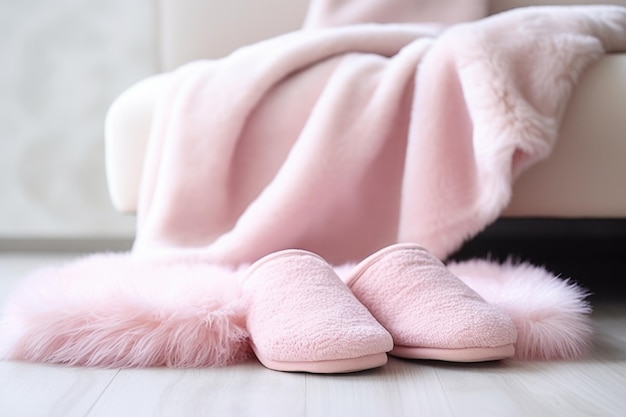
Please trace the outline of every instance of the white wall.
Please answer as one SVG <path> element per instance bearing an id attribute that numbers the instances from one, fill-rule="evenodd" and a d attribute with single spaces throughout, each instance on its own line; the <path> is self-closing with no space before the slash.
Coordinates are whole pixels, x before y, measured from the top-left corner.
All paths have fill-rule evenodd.
<path id="1" fill-rule="evenodd" d="M 307 0 L 275 0 L 266 4 L 239 0 L 224 2 L 213 0 L 0 0 L 0 240 L 98 238 L 133 238 L 135 217 L 115 212 L 109 198 L 104 167 L 104 118 L 109 105 L 125 89 L 145 77 L 195 58 L 219 58 L 241 45 L 300 27 Z M 210 36 L 226 30 L 227 36 Z M 200 42 L 189 43 L 190 35 Z"/>
<path id="2" fill-rule="evenodd" d="M 104 168 L 103 124 L 106 110 L 115 97 L 131 84 L 158 71 L 155 0 L 0 0 L 0 239 L 51 237 L 133 237 L 135 218 L 117 213 L 112 208 L 106 187 Z"/>

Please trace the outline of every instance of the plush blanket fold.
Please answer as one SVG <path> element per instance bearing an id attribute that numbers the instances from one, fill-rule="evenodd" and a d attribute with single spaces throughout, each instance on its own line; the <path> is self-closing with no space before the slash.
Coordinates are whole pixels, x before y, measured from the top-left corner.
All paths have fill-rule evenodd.
<path id="1" fill-rule="evenodd" d="M 486 2 L 383 0 L 355 1 L 314 1 L 302 30 L 244 47 L 221 60 L 192 62 L 171 73 L 156 108 L 141 184 L 136 242 L 130 254 L 99 254 L 31 274 L 10 296 L 0 324 L 0 355 L 4 358 L 88 366 L 222 366 L 250 356 L 238 278 L 247 265 L 269 253 L 288 248 L 310 249 L 340 269 L 396 241 L 419 243 L 442 259 L 497 218 L 510 199 L 512 183 L 526 169 L 551 153 L 570 96 L 584 70 L 606 53 L 626 50 L 626 9 L 612 6 L 529 7 L 482 19 Z M 518 359 L 579 358 L 590 343 L 591 328 L 585 291 L 539 267 L 488 262 L 452 264 L 450 269 L 489 302 L 502 306 L 518 326 Z"/>
<path id="2" fill-rule="evenodd" d="M 563 113 L 580 74 L 602 54 L 626 48 L 624 8 L 607 6 L 522 8 L 473 22 L 454 25 L 443 31 L 430 25 L 365 24 L 294 32 L 240 49 L 223 60 L 193 62 L 174 72 L 159 104 L 145 167 L 138 210 L 139 226 L 134 249 L 138 255 L 177 253 L 226 264 L 249 263 L 272 251 L 294 247 L 309 249 L 336 263 L 360 259 L 383 246 L 399 241 L 419 242 L 443 259 L 496 218 L 509 201 L 512 182 L 523 170 L 548 155 L 556 139 Z"/>

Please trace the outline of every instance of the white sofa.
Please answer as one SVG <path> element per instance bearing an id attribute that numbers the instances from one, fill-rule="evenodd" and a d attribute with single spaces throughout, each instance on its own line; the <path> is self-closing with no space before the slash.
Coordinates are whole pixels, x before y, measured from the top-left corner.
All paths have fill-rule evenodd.
<path id="1" fill-rule="evenodd" d="M 525 173 L 515 185 L 513 199 L 502 217 L 615 218 L 626 218 L 626 119 L 624 111 L 626 107 L 626 54 L 615 54 L 604 57 L 584 75 L 575 92 L 565 116 L 561 135 L 551 156 Z M 191 60 L 203 58 L 217 58 L 242 45 L 298 28 L 302 21 L 307 4 L 305 0 L 239 0 L 231 2 L 221 2 L 217 0 L 159 0 L 161 69 L 167 71 Z M 131 87 L 115 101 L 108 112 L 106 127 L 106 165 L 108 184 L 113 204 L 118 211 L 133 213 L 136 209 L 138 189 L 148 133 L 146 129 L 151 113 L 151 84 L 160 83 L 158 75 Z M 492 0 L 490 11 L 494 13 L 515 7 L 542 4 L 589 4 L 595 1 L 548 1 Z M 626 5 L 626 0 L 614 0 L 610 3 Z"/>

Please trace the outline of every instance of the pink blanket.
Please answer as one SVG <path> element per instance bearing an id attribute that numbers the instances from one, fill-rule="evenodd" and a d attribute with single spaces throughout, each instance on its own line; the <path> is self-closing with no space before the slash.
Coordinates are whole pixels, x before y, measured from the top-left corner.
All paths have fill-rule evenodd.
<path id="1" fill-rule="evenodd" d="M 173 72 L 157 106 L 141 187 L 137 236 L 132 253 L 98 254 L 34 273 L 11 294 L 0 322 L 0 358 L 92 366 L 218 366 L 242 360 L 250 355 L 245 319 L 246 309 L 237 280 L 250 263 L 268 253 L 287 248 L 304 248 L 320 254 L 340 270 L 393 242 L 418 242 L 442 259 L 497 218 L 510 199 L 512 182 L 526 169 L 549 154 L 558 135 L 560 122 L 572 91 L 583 71 L 605 53 L 626 50 L 626 9 L 612 6 L 549 7 L 519 9 L 477 21 L 485 12 L 485 1 L 328 0 L 313 2 L 303 29 L 240 49 L 222 60 L 193 62 Z M 517 324 L 516 357 L 523 359 L 578 358 L 590 342 L 589 306 L 583 289 L 532 265 L 472 261 L 448 267 L 487 301 L 504 308 Z M 416 21 L 445 22 L 447 26 Z"/>
<path id="2" fill-rule="evenodd" d="M 626 11 L 616 6 L 542 7 L 519 9 L 480 20 L 443 27 L 429 24 L 359 24 L 320 29 L 313 27 L 336 24 L 330 17 L 340 16 L 343 25 L 349 15 L 367 21 L 382 2 L 314 2 L 305 29 L 242 48 L 222 60 L 193 62 L 175 71 L 159 103 L 144 172 L 138 212 L 139 226 L 134 252 L 143 255 L 179 254 L 225 264 L 249 263 L 272 251 L 297 247 L 315 251 L 334 263 L 357 260 L 392 242 L 417 242 L 443 259 L 468 239 L 496 219 L 509 201 L 513 182 L 525 169 L 550 154 L 571 93 L 582 71 L 606 52 L 626 50 Z M 399 14 L 406 20 L 414 1 L 385 2 L 386 21 Z M 456 20 L 475 16 L 482 3 L 464 2 L 468 9 Z"/>

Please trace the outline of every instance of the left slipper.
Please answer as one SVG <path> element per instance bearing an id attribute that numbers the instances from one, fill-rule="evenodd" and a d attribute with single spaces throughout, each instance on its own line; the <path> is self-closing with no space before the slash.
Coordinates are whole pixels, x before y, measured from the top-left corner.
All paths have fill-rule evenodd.
<path id="1" fill-rule="evenodd" d="M 365 305 L 373 315 L 393 336 L 394 347 L 390 354 L 398 357 L 463 362 L 475 362 L 496 360 L 513 357 L 516 338 L 516 329 L 511 319 L 500 309 L 489 304 L 448 270 L 443 263 L 421 246 L 413 244 L 394 244 L 374 253 L 357 265 L 346 282 L 359 301 Z"/>
<path id="2" fill-rule="evenodd" d="M 354 296 L 327 262 L 317 255 L 303 250 L 293 249 L 273 253 L 254 262 L 243 278 L 242 287 L 248 308 L 247 317 L 247 326 L 250 336 L 252 349 L 261 363 L 267 368 L 280 371 L 323 373 L 341 373 L 358 371 L 378 367 L 387 364 L 387 352 L 393 348 L 393 342 L 390 335 Z"/>

